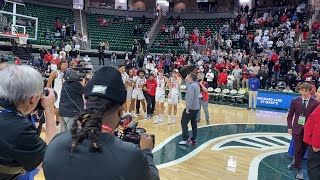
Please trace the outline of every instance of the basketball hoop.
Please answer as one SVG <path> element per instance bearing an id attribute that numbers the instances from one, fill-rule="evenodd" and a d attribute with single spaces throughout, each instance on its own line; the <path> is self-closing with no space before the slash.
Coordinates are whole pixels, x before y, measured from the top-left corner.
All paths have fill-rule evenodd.
<path id="1" fill-rule="evenodd" d="M 28 34 L 18 33 L 16 35 L 17 39 L 18 37 L 19 43 L 20 45 L 24 45 L 28 43 L 27 42 L 29 35 Z"/>

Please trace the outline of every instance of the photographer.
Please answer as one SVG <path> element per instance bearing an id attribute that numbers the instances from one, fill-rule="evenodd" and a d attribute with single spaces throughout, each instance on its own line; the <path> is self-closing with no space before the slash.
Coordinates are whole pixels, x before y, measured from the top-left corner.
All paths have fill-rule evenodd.
<path id="1" fill-rule="evenodd" d="M 0 80 L 1 84 L 0 89 L 0 150 L 0 179 L 4 180 L 15 179 L 26 171 L 31 171 L 38 167 L 42 162 L 46 147 L 53 137 L 57 134 L 56 125 L 54 118 L 54 105 L 55 97 L 52 89 L 48 89 L 48 96 L 42 96 L 44 86 L 41 74 L 31 67 L 29 66 L 24 66 L 8 65 L 0 71 Z M 37 134 L 36 128 L 28 118 L 29 114 L 35 109 L 40 99 L 42 107 L 45 109 L 46 123 L 46 142 L 43 141 Z"/>
<path id="2" fill-rule="evenodd" d="M 78 113 L 82 111 L 84 107 L 83 95 L 84 91 L 85 79 L 81 78 L 81 74 L 78 72 L 74 70 L 68 70 L 66 73 L 65 81 L 62 86 L 60 102 L 60 109 L 59 113 L 60 119 L 60 131 L 63 132 L 71 129 L 74 119 Z"/>
<path id="3" fill-rule="evenodd" d="M 64 132 L 55 137 L 46 150 L 43 167 L 46 180 L 61 180 L 65 179 L 72 180 L 87 180 L 92 179 L 97 180 L 116 179 L 139 180 L 146 180 L 159 179 L 158 171 L 154 165 L 152 153 L 153 143 L 151 136 L 144 134 L 141 135 L 140 146 L 140 150 L 136 145 L 122 141 L 114 136 L 114 131 L 118 125 L 123 113 L 122 106 L 126 100 L 127 94 L 125 86 L 122 81 L 120 73 L 115 69 L 111 67 L 101 67 L 95 74 L 85 87 L 85 96 L 87 100 L 86 107 L 83 112 L 79 113 L 74 122 L 71 131 Z"/>

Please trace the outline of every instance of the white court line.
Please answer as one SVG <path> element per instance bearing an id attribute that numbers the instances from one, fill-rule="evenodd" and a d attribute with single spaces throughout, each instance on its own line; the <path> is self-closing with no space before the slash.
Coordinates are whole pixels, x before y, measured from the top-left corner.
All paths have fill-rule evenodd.
<path id="1" fill-rule="evenodd" d="M 282 146 L 276 144 L 272 144 L 271 142 L 264 141 L 260 141 L 260 139 L 255 137 L 257 137 L 257 136 L 261 137 L 261 136 L 269 138 L 269 137 L 276 136 L 282 136 L 282 137 L 287 134 L 285 133 L 256 133 L 249 136 L 247 134 L 244 136 L 237 137 L 233 138 L 226 138 L 225 140 L 221 141 L 220 142 L 215 144 L 211 149 L 211 150 L 216 151 L 221 151 L 227 149 L 243 148 L 248 149 L 257 149 L 257 148 L 241 146 L 234 146 L 220 147 L 223 145 L 227 143 L 232 141 L 236 141 L 240 139 L 247 138 L 259 141 L 266 144 L 272 145 L 271 147 L 265 146 L 262 148 L 257 150 L 265 150 L 277 148 Z M 287 145 L 282 145 L 285 146 Z M 255 144 L 254 146 L 256 146 Z"/>
<path id="2" fill-rule="evenodd" d="M 236 140 L 235 141 L 240 143 L 249 145 L 257 147 L 262 149 L 263 147 L 264 149 L 265 145 L 259 144 L 252 142 L 240 139 Z"/>
<path id="3" fill-rule="evenodd" d="M 160 143 L 154 148 L 152 152 L 154 153 L 161 149 L 163 147 L 169 142 L 178 136 L 181 135 L 182 131 L 180 131 L 170 136 L 166 139 Z M 269 123 L 225 123 L 223 124 L 216 124 L 206 125 L 198 127 L 198 129 L 204 128 L 207 127 L 223 125 L 237 125 L 242 124 L 247 125 L 245 124 L 253 125 L 251 124 L 264 125 L 270 125 Z M 272 125 L 285 126 L 287 125 L 281 124 L 272 124 Z M 188 131 L 192 130 L 193 129 L 189 128 Z M 244 133 L 247 134 L 251 134 L 249 133 Z"/>
<path id="4" fill-rule="evenodd" d="M 275 141 L 281 144 L 283 144 L 287 146 L 289 146 L 289 143 L 280 139 L 273 137 L 268 137 L 270 140 Z"/>
<path id="5" fill-rule="evenodd" d="M 197 148 L 192 151 L 188 154 L 178 159 L 171 161 L 167 163 L 162 164 L 155 166 L 159 169 L 168 167 L 174 165 L 178 164 L 189 159 L 193 157 L 203 150 L 208 146 L 213 143 L 221 140 L 227 138 L 234 138 L 240 136 L 249 135 L 253 135 L 257 136 L 262 135 L 267 135 L 271 133 L 238 133 L 240 134 L 236 134 L 224 136 L 218 137 L 210 140 L 201 145 Z"/>
<path id="6" fill-rule="evenodd" d="M 266 140 L 261 139 L 256 137 L 252 137 L 251 139 L 258 142 L 269 145 L 273 147 L 280 147 L 280 145 L 270 142 Z M 270 136 L 265 137 L 267 138 Z M 285 133 L 284 133 L 282 134 L 287 134 Z"/>
<path id="7" fill-rule="evenodd" d="M 265 158 L 271 155 L 287 152 L 287 150 L 285 149 L 281 150 L 280 150 L 268 152 L 255 157 L 251 162 L 249 169 L 248 180 L 257 180 L 258 178 L 258 171 L 260 162 Z"/>

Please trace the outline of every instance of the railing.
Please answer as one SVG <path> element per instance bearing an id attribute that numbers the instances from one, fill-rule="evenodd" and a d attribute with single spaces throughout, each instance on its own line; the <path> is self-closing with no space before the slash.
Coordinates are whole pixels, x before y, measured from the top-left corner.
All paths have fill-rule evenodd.
<path id="1" fill-rule="evenodd" d="M 6 27 L 8 24 L 8 22 L 7 17 L 2 14 L 0 14 L 0 22 L 4 24 Z"/>

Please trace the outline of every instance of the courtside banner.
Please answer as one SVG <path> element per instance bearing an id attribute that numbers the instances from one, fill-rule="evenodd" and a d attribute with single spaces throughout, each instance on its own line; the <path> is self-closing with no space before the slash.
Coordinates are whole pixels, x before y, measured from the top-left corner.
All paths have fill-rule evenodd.
<path id="1" fill-rule="evenodd" d="M 290 93 L 278 92 L 266 91 L 260 90 L 258 91 L 257 100 L 257 106 L 259 107 L 270 108 L 283 109 L 287 110 L 290 109 L 290 105 L 293 98 L 299 97 L 299 94 L 295 93 Z"/>

